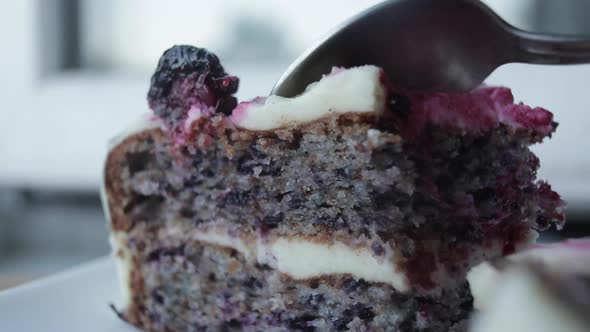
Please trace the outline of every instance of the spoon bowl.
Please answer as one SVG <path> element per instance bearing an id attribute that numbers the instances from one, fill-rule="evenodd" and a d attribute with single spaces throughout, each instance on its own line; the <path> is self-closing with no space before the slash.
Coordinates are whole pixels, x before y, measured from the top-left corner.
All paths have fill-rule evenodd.
<path id="1" fill-rule="evenodd" d="M 381 66 L 396 84 L 415 90 L 450 92 L 468 91 L 476 87 L 500 65 L 511 62 L 546 63 L 584 63 L 590 61 L 590 41 L 574 37 L 541 35 L 525 32 L 512 27 L 481 2 L 474 0 L 390 0 L 379 4 L 353 17 L 334 30 L 295 61 L 280 78 L 270 94 L 292 97 L 302 92 L 308 84 L 316 81 L 331 70 L 332 66 L 349 67 L 370 64 Z"/>

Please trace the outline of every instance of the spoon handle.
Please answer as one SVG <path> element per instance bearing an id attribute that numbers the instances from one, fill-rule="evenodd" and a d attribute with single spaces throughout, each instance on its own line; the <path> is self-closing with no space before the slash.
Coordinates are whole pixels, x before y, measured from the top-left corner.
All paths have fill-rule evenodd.
<path id="1" fill-rule="evenodd" d="M 516 44 L 517 50 L 513 61 L 518 62 L 541 64 L 575 64 L 590 63 L 590 38 L 540 34 L 516 30 L 514 33 L 516 37 Z"/>

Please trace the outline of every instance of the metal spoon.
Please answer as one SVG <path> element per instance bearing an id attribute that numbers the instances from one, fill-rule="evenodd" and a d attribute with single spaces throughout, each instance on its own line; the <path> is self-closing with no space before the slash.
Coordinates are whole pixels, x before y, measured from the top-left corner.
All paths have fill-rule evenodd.
<path id="1" fill-rule="evenodd" d="M 350 19 L 329 34 L 296 60 L 279 79 L 271 93 L 288 97 L 301 93 L 307 85 L 317 80 L 334 66 L 348 67 L 369 64 L 380 65 L 394 82 L 411 89 L 449 92 L 470 90 L 481 84 L 485 78 L 501 65 L 513 62 L 544 64 L 573 64 L 590 62 L 590 39 L 565 36 L 538 34 L 527 32 L 514 28 L 499 17 L 489 8 L 478 0 L 390 0 L 377 5 Z"/>

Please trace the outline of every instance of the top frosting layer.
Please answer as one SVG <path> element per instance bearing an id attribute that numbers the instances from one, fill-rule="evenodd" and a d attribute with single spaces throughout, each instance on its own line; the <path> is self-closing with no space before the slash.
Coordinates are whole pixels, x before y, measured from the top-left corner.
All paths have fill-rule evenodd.
<path id="1" fill-rule="evenodd" d="M 389 83 L 380 67 L 370 65 L 346 69 L 336 68 L 317 82 L 312 84 L 299 96 L 292 98 L 285 98 L 277 96 L 262 97 L 238 104 L 233 95 L 238 89 L 239 78 L 227 74 L 214 54 L 204 49 L 182 45 L 173 47 L 164 53 L 153 76 L 148 96 L 149 105 L 178 143 L 190 143 L 190 134 L 193 122 L 203 118 L 211 118 L 220 113 L 227 115 L 229 121 L 237 128 L 260 131 L 296 126 L 315 121 L 328 115 L 354 112 L 380 115 L 387 107 L 394 118 L 398 118 L 396 128 L 404 139 L 411 141 L 429 133 L 432 128 L 482 135 L 502 125 L 512 130 L 524 131 L 535 141 L 551 134 L 556 128 L 552 113 L 542 108 L 533 108 L 521 103 L 515 103 L 511 90 L 501 87 L 481 87 L 467 93 L 429 93 L 406 90 Z"/>
<path id="2" fill-rule="evenodd" d="M 240 103 L 233 111 L 231 117 L 232 122 L 238 127 L 251 130 L 269 130 L 298 125 L 314 121 L 331 114 L 354 112 L 361 113 L 381 113 L 385 107 L 386 89 L 381 80 L 382 76 L 382 70 L 375 66 L 363 66 L 347 69 L 334 68 L 331 73 L 325 76 L 319 81 L 308 86 L 304 93 L 294 98 L 286 98 L 274 95 L 266 98 L 257 98 L 252 101 Z"/>
<path id="3" fill-rule="evenodd" d="M 402 136 L 410 139 L 418 137 L 430 126 L 448 129 L 453 129 L 474 134 L 482 134 L 497 127 L 501 124 L 516 130 L 527 130 L 541 137 L 549 136 L 555 129 L 557 125 L 553 120 L 553 113 L 539 107 L 533 108 L 522 103 L 515 103 L 510 89 L 503 87 L 492 87 L 482 86 L 468 93 L 428 93 L 404 90 L 396 87 L 392 87 L 394 113 L 405 116 Z M 395 102 L 399 103 L 403 109 L 396 109 Z"/>

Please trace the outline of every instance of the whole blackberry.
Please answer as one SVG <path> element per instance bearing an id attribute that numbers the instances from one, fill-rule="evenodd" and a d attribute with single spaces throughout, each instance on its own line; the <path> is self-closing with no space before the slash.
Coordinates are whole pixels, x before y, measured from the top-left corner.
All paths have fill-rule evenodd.
<path id="1" fill-rule="evenodd" d="M 176 45 L 164 52 L 152 77 L 148 97 L 149 107 L 170 126 L 176 128 L 185 117 L 188 110 L 195 104 L 204 104 L 209 107 L 215 107 L 218 112 L 229 113 L 237 104 L 236 98 L 231 95 L 238 90 L 239 81 L 237 77 L 228 75 L 220 63 L 219 58 L 214 54 L 205 49 L 187 45 Z"/>

